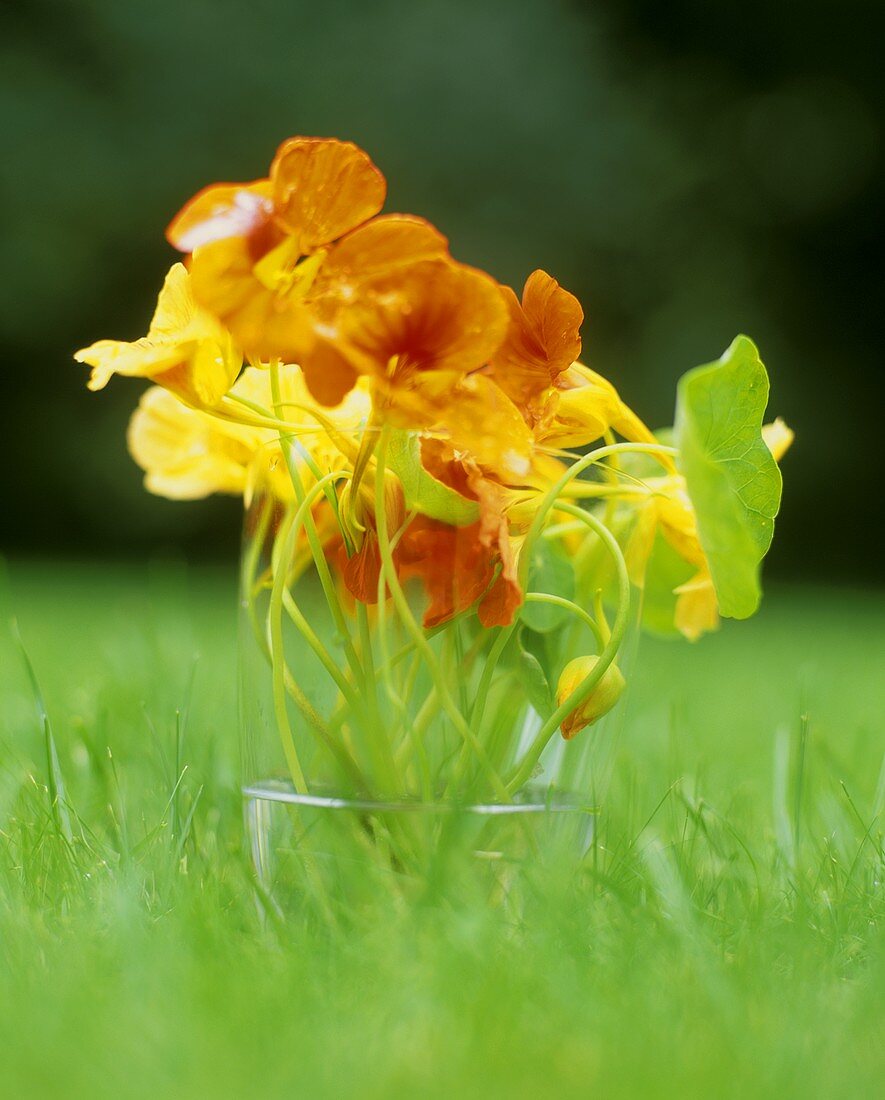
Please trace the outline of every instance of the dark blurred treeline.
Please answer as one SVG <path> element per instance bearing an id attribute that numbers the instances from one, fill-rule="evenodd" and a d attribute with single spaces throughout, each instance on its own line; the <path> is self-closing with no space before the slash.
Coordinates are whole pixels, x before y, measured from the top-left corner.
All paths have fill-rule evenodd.
<path id="1" fill-rule="evenodd" d="M 805 3 L 606 0 L 586 5 L 545 0 L 372 1 L 223 0 L 5 0 L 0 10 L 0 118 L 2 122 L 0 351 L 3 381 L 2 550 L 58 555 L 145 555 L 170 547 L 194 556 L 236 554 L 240 514 L 234 500 L 179 504 L 147 497 L 125 449 L 125 424 L 142 386 L 120 379 L 91 396 L 71 350 L 102 336 L 133 338 L 144 332 L 171 253 L 161 231 L 180 203 L 205 182 L 261 176 L 279 140 L 295 132 L 346 137 L 363 144 L 389 178 L 389 209 L 423 213 L 448 233 L 455 254 L 518 286 L 535 266 L 545 267 L 582 298 L 586 310 L 585 355 L 653 425 L 671 422 L 675 381 L 686 368 L 716 357 L 739 330 L 756 338 L 773 378 L 771 413 L 783 413 L 799 435 L 785 466 L 786 495 L 770 569 L 777 575 L 864 582 L 876 577 L 880 551 L 869 534 L 880 439 L 861 427 L 882 399 L 884 4 L 870 0 L 809 0 Z"/>

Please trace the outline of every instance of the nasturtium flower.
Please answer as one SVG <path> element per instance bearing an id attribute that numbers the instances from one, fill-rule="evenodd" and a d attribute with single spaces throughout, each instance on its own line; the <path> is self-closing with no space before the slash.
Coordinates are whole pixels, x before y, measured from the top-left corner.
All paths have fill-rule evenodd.
<path id="1" fill-rule="evenodd" d="M 293 487 L 277 433 L 273 429 L 222 419 L 210 413 L 189 407 L 160 386 L 147 389 L 131 419 L 127 436 L 130 453 L 145 472 L 145 487 L 153 493 L 174 499 L 196 499 L 215 493 L 245 495 L 260 489 L 283 501 L 293 499 Z M 320 410 L 311 397 L 298 367 L 287 365 L 280 372 L 281 397 L 287 408 L 295 409 L 302 426 L 291 445 L 293 461 L 305 486 L 314 483 L 313 465 L 323 474 L 343 467 L 347 460 L 335 438 L 345 437 L 356 448 L 371 405 L 365 387 L 356 387 L 340 407 Z M 262 408 L 272 403 L 268 371 L 247 367 L 230 391 L 232 397 L 245 399 Z M 310 417 L 311 406 L 322 416 L 322 423 Z"/>
<path id="2" fill-rule="evenodd" d="M 577 361 L 560 374 L 548 418 L 536 431 L 537 438 L 548 447 L 575 448 L 586 446 L 602 438 L 608 431 L 613 430 L 630 442 L 656 443 L 654 435 L 620 397 L 615 387 L 607 379 Z"/>
<path id="3" fill-rule="evenodd" d="M 331 324 L 340 303 L 354 302 L 358 285 L 409 262 L 447 254 L 447 240 L 425 220 L 397 214 L 378 218 L 387 191 L 384 177 L 364 152 L 351 143 L 334 140 L 296 137 L 283 143 L 272 162 L 269 178 L 245 184 L 219 184 L 200 191 L 173 220 L 166 233 L 172 245 L 191 254 L 190 267 L 197 299 L 228 327 L 247 354 L 260 359 L 302 360 L 316 341 L 316 324 Z M 355 371 L 331 349 L 316 350 L 310 384 L 319 401 L 335 406 L 355 381 Z"/>
<path id="4" fill-rule="evenodd" d="M 776 463 L 793 439 L 782 420 L 762 427 L 768 379 L 752 341 L 740 336 L 718 362 L 695 369 L 679 382 L 674 447 L 665 449 L 607 379 L 581 362 L 584 312 L 578 299 L 542 269 L 531 272 L 519 297 L 486 273 L 453 260 L 445 237 L 430 222 L 407 214 L 383 214 L 386 180 L 366 153 L 350 142 L 295 136 L 278 147 L 265 179 L 208 186 L 186 203 L 166 230 L 169 242 L 187 257 L 168 273 L 147 336 L 131 343 L 102 340 L 75 355 L 93 368 L 89 388 L 102 389 L 114 373 L 153 380 L 131 420 L 127 441 L 152 493 L 189 500 L 215 492 L 261 498 L 262 536 L 313 486 L 312 516 L 321 540 L 298 531 L 293 560 L 282 561 L 276 541 L 272 569 L 283 569 L 287 585 L 312 558 L 362 605 L 384 599 L 381 541 L 386 525 L 397 581 L 423 586 L 424 628 L 434 628 L 471 611 L 482 628 L 522 626 L 524 636 L 550 634 L 577 608 L 569 601 L 607 584 L 604 539 L 590 541 L 572 500 L 605 501 L 594 513 L 620 541 L 631 582 L 643 590 L 643 623 L 694 639 L 717 626 L 720 616 L 747 617 L 759 602 L 759 565 L 770 541 L 782 486 Z M 564 666 L 555 692 L 566 740 L 611 710 L 625 687 L 614 662 L 582 703 L 569 702 L 598 665 L 597 656 L 582 656 Z M 597 454 L 599 479 L 578 481 L 569 451 L 616 437 L 633 443 Z M 553 703 L 553 649 L 545 665 L 526 648 L 522 667 L 537 671 L 539 710 Z M 523 586 L 559 599 L 525 601 Z M 398 604 L 391 617 L 404 615 L 392 576 L 387 578 Z M 321 494 L 316 480 L 335 473 Z"/>
<path id="5" fill-rule="evenodd" d="M 249 472 L 258 450 L 264 441 L 261 431 L 224 421 L 185 405 L 166 389 L 156 386 L 146 390 L 130 420 L 127 438 L 130 454 L 145 472 L 144 485 L 152 493 L 172 499 L 186 500 L 202 498 L 215 493 L 244 495 L 249 482 Z"/>
<path id="6" fill-rule="evenodd" d="M 281 144 L 271 165 L 269 178 L 242 184 L 217 184 L 204 188 L 187 203 L 168 226 L 167 238 L 184 253 L 224 239 L 239 238 L 253 240 L 263 232 L 278 244 L 285 238 L 300 255 L 309 255 L 371 218 L 381 210 L 386 196 L 386 181 L 366 153 L 353 144 L 333 139 L 294 137 Z"/>
<path id="7" fill-rule="evenodd" d="M 510 315 L 506 337 L 490 361 L 489 373 L 531 426 L 536 442 L 552 449 L 587 446 L 612 430 L 633 442 L 654 442 L 652 434 L 622 400 L 612 384 L 579 362 L 582 346 L 580 331 L 585 315 L 579 301 L 550 275 L 539 268 L 526 281 L 520 302 L 510 288 L 502 288 Z"/>
<path id="8" fill-rule="evenodd" d="M 228 391 L 240 370 L 242 358 L 230 335 L 212 314 L 201 307 L 195 300 L 189 275 L 183 264 L 175 263 L 167 274 L 147 336 L 132 342 L 102 340 L 76 352 L 74 358 L 93 367 L 88 385 L 91 390 L 102 389 L 114 374 L 151 379 L 191 404 L 209 406 L 216 405 Z"/>
<path id="9" fill-rule="evenodd" d="M 502 341 L 507 323 L 506 310 L 498 284 L 486 274 L 441 255 L 389 266 L 316 297 L 312 310 L 312 332 L 297 354 L 309 384 L 322 401 L 330 394 L 339 398 L 360 374 L 372 379 L 377 417 L 402 426 L 424 427 L 454 401 L 440 402 L 431 373 L 446 375 L 448 389 L 468 374 L 483 367 Z M 429 395 L 422 392 L 425 385 L 432 387 Z"/>
<path id="10" fill-rule="evenodd" d="M 582 346 L 580 332 L 584 314 L 580 302 L 551 276 L 542 270 L 536 270 L 527 278 L 520 302 L 511 288 L 502 288 L 509 313 L 509 321 L 506 337 L 491 359 L 490 369 L 495 379 L 504 391 L 524 413 L 528 421 L 533 424 L 543 417 L 545 402 L 561 376 L 580 356 Z"/>
<path id="11" fill-rule="evenodd" d="M 249 356 L 300 362 L 312 394 L 325 405 L 337 405 L 362 375 L 372 378 L 377 416 L 406 427 L 430 427 L 456 404 L 449 393 L 440 401 L 440 380 L 430 380 L 431 372 L 447 377 L 443 386 L 450 391 L 469 374 L 485 367 L 505 337 L 509 313 L 499 285 L 484 273 L 457 263 L 449 256 L 447 239 L 425 220 L 407 215 L 378 216 L 386 194 L 383 177 L 364 152 L 351 144 L 330 140 L 294 138 L 280 146 L 267 179 L 243 185 L 223 184 L 205 189 L 186 205 L 167 230 L 172 244 L 191 252 L 190 269 L 196 298 L 228 327 Z M 469 386 L 462 391 L 469 403 Z"/>
<path id="12" fill-rule="evenodd" d="M 564 718 L 560 727 L 563 738 L 568 741 L 583 729 L 593 724 L 610 711 L 617 704 L 627 684 L 617 664 L 613 662 L 608 667 L 588 697 Z M 557 706 L 563 705 L 586 678 L 592 673 L 598 662 L 599 657 L 590 655 L 575 658 L 566 665 L 559 679 L 556 698 Z"/>
<path id="13" fill-rule="evenodd" d="M 428 601 L 422 622 L 426 629 L 438 626 L 476 604 L 479 622 L 485 627 L 509 625 L 522 598 L 516 581 L 515 564 L 509 540 L 501 537 L 501 532 L 490 530 L 480 523 L 459 527 L 419 516 L 409 525 L 398 544 L 395 558 L 399 575 L 404 579 L 416 578 L 422 581 Z"/>

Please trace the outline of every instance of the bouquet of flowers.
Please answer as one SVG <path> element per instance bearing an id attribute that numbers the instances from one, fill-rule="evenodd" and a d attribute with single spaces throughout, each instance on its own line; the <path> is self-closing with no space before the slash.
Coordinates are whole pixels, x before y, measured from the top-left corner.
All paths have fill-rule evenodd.
<path id="1" fill-rule="evenodd" d="M 454 260 L 439 229 L 413 214 L 382 214 L 386 181 L 366 153 L 349 142 L 296 136 L 281 144 L 266 179 L 210 185 L 187 202 L 166 230 L 169 243 L 186 255 L 167 274 L 147 336 L 131 343 L 102 339 L 75 356 L 93 369 L 88 386 L 99 391 L 114 374 L 150 379 L 129 427 L 129 447 L 152 493 L 188 500 L 216 492 L 242 495 L 247 504 L 241 590 L 244 628 L 257 660 L 243 671 L 247 689 L 265 680 L 267 704 L 257 708 L 275 738 L 263 777 L 303 797 L 330 791 L 360 799 L 514 803 L 531 783 L 573 790 L 581 782 L 568 760 L 591 726 L 616 705 L 626 685 L 620 657 L 630 623 L 695 639 L 725 617 L 748 618 L 759 606 L 759 565 L 769 546 L 782 492 L 778 461 L 793 435 L 780 420 L 763 426 L 769 381 L 753 342 L 739 335 L 719 360 L 686 373 L 679 385 L 674 429 L 653 433 L 623 401 L 614 385 L 581 361 L 582 305 L 549 274 L 534 270 L 519 296 L 486 273 Z"/>

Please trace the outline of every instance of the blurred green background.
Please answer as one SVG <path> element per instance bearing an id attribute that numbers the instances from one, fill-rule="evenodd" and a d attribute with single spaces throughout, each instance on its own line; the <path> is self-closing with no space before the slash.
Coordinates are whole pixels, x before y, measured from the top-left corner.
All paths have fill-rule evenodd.
<path id="1" fill-rule="evenodd" d="M 685 369 L 718 356 L 738 330 L 754 336 L 773 377 L 772 406 L 796 428 L 799 441 L 785 463 L 786 494 L 769 574 L 870 581 L 880 557 L 869 535 L 871 472 L 878 464 L 879 438 L 861 430 L 864 412 L 881 405 L 882 156 L 884 6 L 878 0 L 805 3 L 602 0 L 590 5 L 549 0 L 424 0 L 420 3 L 276 0 L 5 0 L 0 10 L 0 121 L 2 125 L 0 350 L 3 382 L 3 549 L 18 554 L 137 557 L 167 549 L 194 557 L 237 553 L 240 509 L 233 499 L 182 505 L 147 497 L 125 448 L 124 428 L 141 386 L 118 379 L 98 396 L 85 391 L 86 371 L 71 361 L 71 351 L 98 338 L 142 336 L 171 254 L 162 228 L 183 201 L 206 182 L 262 176 L 280 139 L 297 132 L 354 139 L 368 150 L 390 180 L 388 209 L 425 214 L 448 234 L 455 254 L 518 286 L 536 265 L 548 269 L 580 297 L 586 310 L 585 355 L 652 425 L 670 423 L 676 379 Z"/>

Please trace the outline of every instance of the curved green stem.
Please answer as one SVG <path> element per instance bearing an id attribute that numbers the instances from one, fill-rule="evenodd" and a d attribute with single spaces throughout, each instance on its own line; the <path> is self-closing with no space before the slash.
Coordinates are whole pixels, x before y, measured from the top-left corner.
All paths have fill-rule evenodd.
<path id="1" fill-rule="evenodd" d="M 604 647 L 605 641 L 602 630 L 596 621 L 588 612 L 573 601 L 557 595 L 537 592 L 530 592 L 525 594 L 524 599 L 525 603 L 542 603 L 562 608 L 568 611 L 579 619 L 588 627 L 593 634 L 600 649 Z"/>
<path id="2" fill-rule="evenodd" d="M 509 795 L 505 786 L 490 762 L 484 748 L 452 699 L 440 664 L 421 627 L 414 617 L 398 578 L 392 555 L 387 523 L 384 490 L 388 430 L 385 426 L 382 430 L 376 457 L 375 509 L 382 573 L 386 577 L 396 609 L 407 630 L 412 636 L 428 667 L 441 704 L 459 735 L 468 743 L 485 771 L 497 796 L 509 801 Z"/>
<path id="3" fill-rule="evenodd" d="M 304 518 L 305 531 L 323 591 L 337 631 L 353 673 L 360 685 L 365 683 L 364 670 L 355 649 L 312 515 L 309 511 Z M 297 500 L 302 503 L 305 498 L 305 489 L 299 472 L 292 456 L 286 431 L 281 425 L 279 433 L 280 442 L 286 464 Z M 270 365 L 271 387 L 275 408 L 279 409 L 281 402 L 279 378 L 279 360 L 273 360 Z M 335 476 L 344 477 L 348 475 L 340 470 Z"/>
<path id="4" fill-rule="evenodd" d="M 272 689 L 275 715 L 286 759 L 295 788 L 298 793 L 307 793 L 308 788 L 298 755 L 289 719 L 286 700 L 285 661 L 282 622 L 283 593 L 286 588 L 287 571 L 286 564 L 290 559 L 299 533 L 312 502 L 324 490 L 324 486 L 344 474 L 339 473 L 328 475 L 305 493 L 283 538 L 274 574 L 268 615 L 269 621 L 269 640 L 272 670 Z"/>
<path id="5" fill-rule="evenodd" d="M 534 545 L 542 531 L 549 511 L 556 505 L 562 511 L 568 511 L 565 502 L 556 504 L 568 484 L 586 470 L 612 455 L 628 453 L 645 453 L 660 459 L 663 465 L 668 468 L 663 459 L 677 455 L 675 448 L 658 444 L 620 443 L 601 447 L 573 463 L 543 496 L 530 526 L 520 555 L 519 574 L 520 588 L 525 591 L 528 571 Z M 510 626 L 501 628 L 487 658 L 477 691 L 476 701 L 471 717 L 471 722 L 476 729 L 481 724 L 486 699 L 498 662 L 518 623 L 517 617 Z"/>
<path id="6" fill-rule="evenodd" d="M 625 636 L 630 616 L 630 582 L 624 557 L 616 540 L 607 527 L 593 515 L 573 505 L 560 503 L 559 507 L 585 522 L 600 538 L 612 557 L 617 571 L 619 604 L 611 634 L 592 670 L 543 724 L 518 768 L 508 783 L 508 790 L 514 792 L 531 776 L 547 744 L 564 719 L 587 699 L 600 681 L 614 660 Z"/>
<path id="7" fill-rule="evenodd" d="M 259 650 L 272 668 L 273 660 L 269 643 L 258 620 L 255 604 L 256 595 L 255 578 L 273 507 L 272 501 L 268 499 L 262 505 L 259 521 L 248 548 L 244 553 L 241 587 L 250 627 Z M 368 787 L 356 763 L 345 748 L 335 736 L 332 730 L 311 705 L 284 662 L 283 669 L 286 690 L 308 725 L 337 761 L 343 772 L 349 775 L 357 790 L 366 791 Z"/>
<path id="8" fill-rule="evenodd" d="M 352 708 L 356 710 L 359 706 L 358 695 L 337 664 L 311 627 L 288 588 L 285 586 L 283 593 L 283 606 L 293 624 L 305 640 Z"/>

